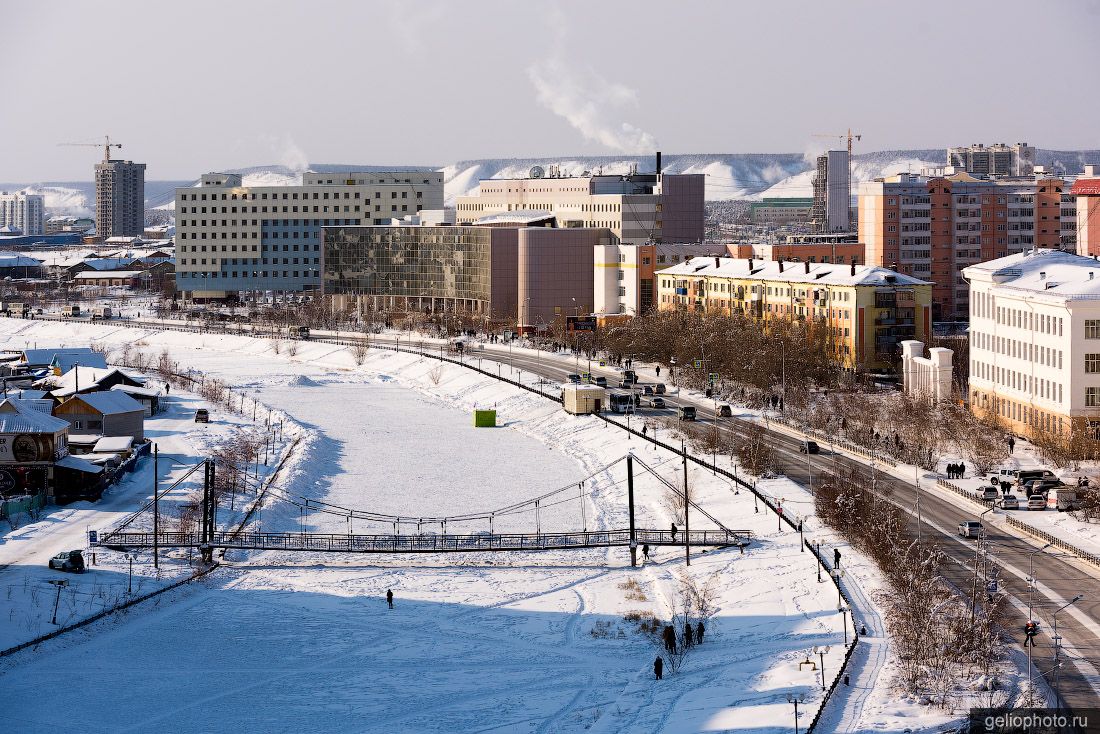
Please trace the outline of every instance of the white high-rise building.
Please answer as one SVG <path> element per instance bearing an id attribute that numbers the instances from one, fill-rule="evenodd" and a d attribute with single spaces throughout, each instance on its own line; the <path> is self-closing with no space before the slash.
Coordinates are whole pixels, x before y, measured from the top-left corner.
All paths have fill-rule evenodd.
<path id="1" fill-rule="evenodd" d="M 850 230 L 850 216 L 851 198 L 849 156 L 847 150 L 830 150 L 818 157 L 816 174 L 813 180 L 813 204 L 811 214 L 811 220 L 815 232 L 823 233 L 846 232 Z"/>
<path id="2" fill-rule="evenodd" d="M 23 235 L 45 235 L 44 196 L 37 194 L 29 194 L 0 192 L 0 229 L 18 230 Z"/>

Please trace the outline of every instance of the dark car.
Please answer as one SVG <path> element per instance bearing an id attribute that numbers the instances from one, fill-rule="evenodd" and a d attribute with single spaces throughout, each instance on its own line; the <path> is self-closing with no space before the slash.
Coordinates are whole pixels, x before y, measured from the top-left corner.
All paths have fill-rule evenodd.
<path id="1" fill-rule="evenodd" d="M 820 451 L 818 444 L 814 441 L 811 440 L 801 441 L 799 448 L 800 452 L 804 454 L 818 454 Z"/>
<path id="2" fill-rule="evenodd" d="M 48 565 L 50 569 L 55 569 L 75 573 L 81 573 L 85 570 L 85 566 L 82 551 L 78 550 L 73 550 L 60 553 L 50 559 Z"/>
<path id="3" fill-rule="evenodd" d="M 581 376 L 578 374 L 568 374 L 568 382 L 575 384 L 579 384 L 581 381 Z"/>
<path id="4" fill-rule="evenodd" d="M 651 399 L 651 406 L 654 408 L 662 409 L 666 407 L 664 399 L 660 397 L 655 397 Z"/>
<path id="5" fill-rule="evenodd" d="M 201 408 L 196 410 L 194 421 L 200 423 L 209 423 L 209 413 L 208 409 L 203 409 Z"/>
<path id="6" fill-rule="evenodd" d="M 682 421 L 696 421 L 696 408 L 692 406 L 681 406 L 678 411 L 678 419 Z"/>
<path id="7" fill-rule="evenodd" d="M 718 417 L 732 417 L 732 410 L 730 405 L 726 404 L 722 404 L 718 406 Z"/>
<path id="8" fill-rule="evenodd" d="M 665 384 L 661 383 L 657 383 L 654 387 L 654 392 L 659 395 L 666 394 L 666 388 Z"/>
<path id="9" fill-rule="evenodd" d="M 607 387 L 607 381 L 606 377 L 599 376 L 595 378 L 595 385 L 602 387 Z"/>
<path id="10" fill-rule="evenodd" d="M 649 385 L 645 385 L 643 389 L 643 394 L 649 396 L 655 394 L 653 387 Z"/>

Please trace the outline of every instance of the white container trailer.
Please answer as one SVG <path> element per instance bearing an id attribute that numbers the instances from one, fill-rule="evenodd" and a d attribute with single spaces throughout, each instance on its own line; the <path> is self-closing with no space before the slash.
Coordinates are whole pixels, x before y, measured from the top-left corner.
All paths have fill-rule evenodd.
<path id="1" fill-rule="evenodd" d="M 595 385 L 569 383 L 562 386 L 563 406 L 566 411 L 574 415 L 598 413 L 605 409 L 607 402 L 606 389 Z"/>

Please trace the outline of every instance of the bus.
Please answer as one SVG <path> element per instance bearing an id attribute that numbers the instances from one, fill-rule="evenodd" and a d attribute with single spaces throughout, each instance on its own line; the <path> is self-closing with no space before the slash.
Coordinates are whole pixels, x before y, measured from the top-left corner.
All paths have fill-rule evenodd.
<path id="1" fill-rule="evenodd" d="M 635 402 L 632 396 L 628 393 L 611 393 L 608 397 L 608 404 L 610 409 L 613 413 L 628 414 L 633 414 L 635 411 Z"/>

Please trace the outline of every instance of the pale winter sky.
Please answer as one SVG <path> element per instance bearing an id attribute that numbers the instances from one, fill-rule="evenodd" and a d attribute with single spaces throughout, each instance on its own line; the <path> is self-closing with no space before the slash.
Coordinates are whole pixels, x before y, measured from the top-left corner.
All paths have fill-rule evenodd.
<path id="1" fill-rule="evenodd" d="M 148 163 L 148 179 L 193 179 L 204 171 L 273 163 L 445 164 L 469 158 L 633 153 L 800 152 L 812 146 L 812 133 L 862 132 L 864 151 L 1017 140 L 1054 149 L 1098 148 L 1095 121 L 1100 114 L 1095 75 L 1100 65 L 1100 3 L 1059 1 L 783 2 L 566 0 L 530 2 L 478 0 L 312 0 L 301 2 L 234 0 L 52 0 L 3 4 L 0 67 L 5 70 L 0 181 L 90 180 L 99 150 L 57 146 L 109 134 L 124 144 L 122 156 Z"/>

